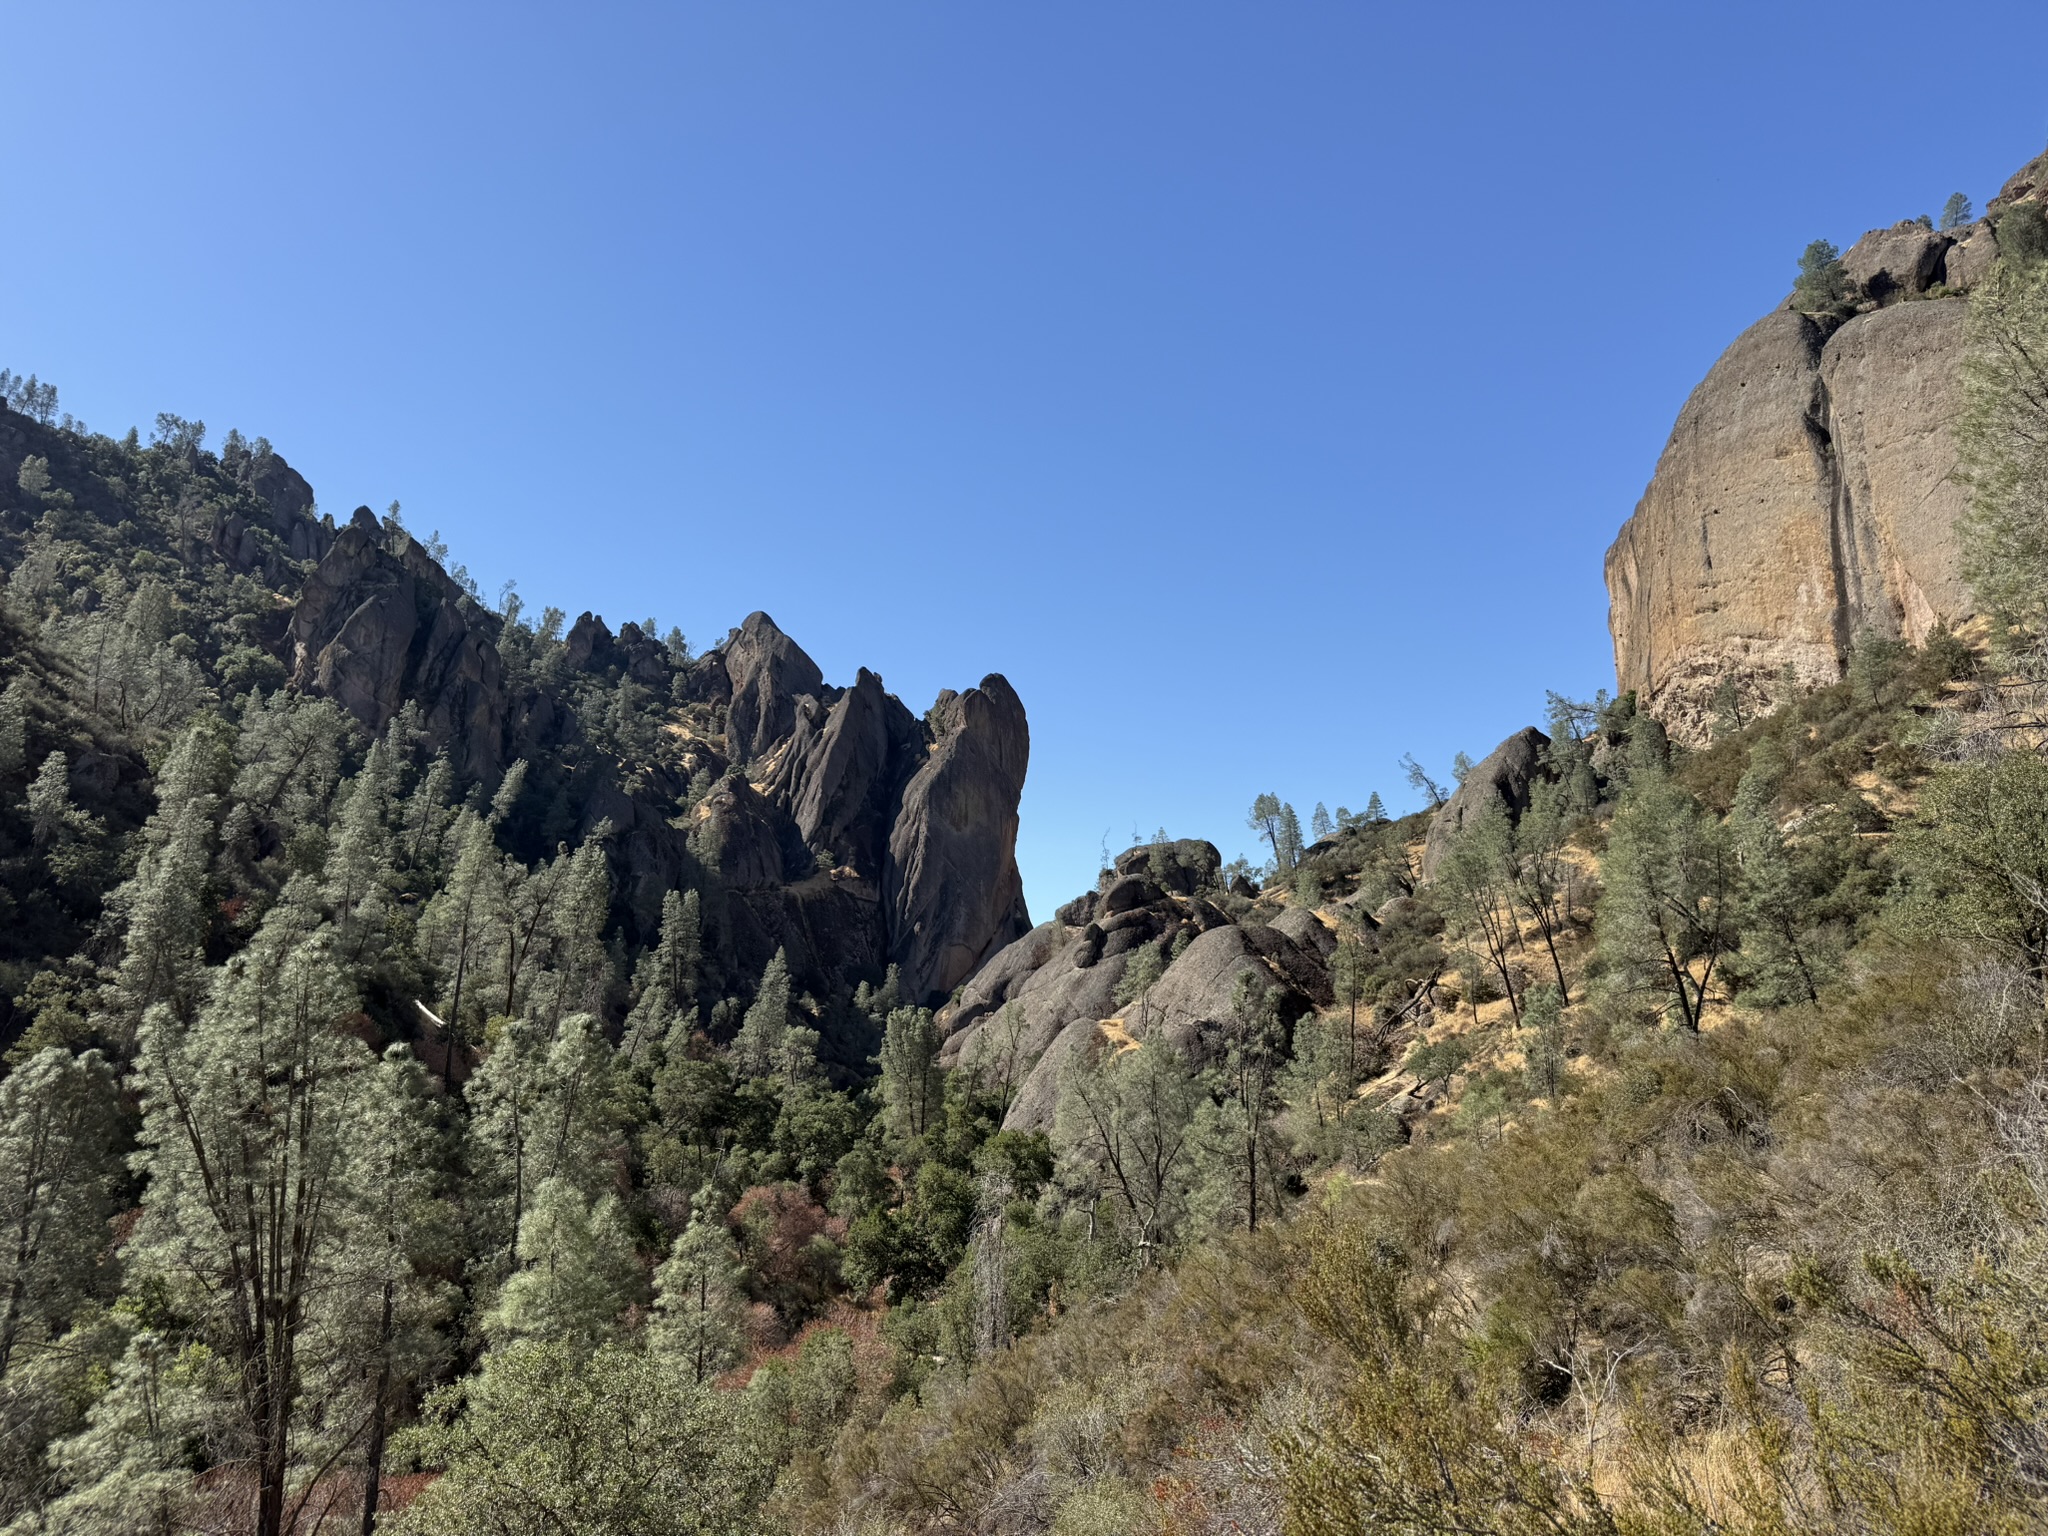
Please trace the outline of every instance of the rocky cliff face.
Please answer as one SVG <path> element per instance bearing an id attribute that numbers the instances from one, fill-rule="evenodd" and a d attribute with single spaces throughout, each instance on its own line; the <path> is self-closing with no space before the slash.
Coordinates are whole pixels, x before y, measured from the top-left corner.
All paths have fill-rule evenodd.
<path id="1" fill-rule="evenodd" d="M 506 702 L 502 663 L 495 645 L 497 620 L 473 603 L 415 540 L 385 534 L 367 508 L 359 508 L 304 584 L 287 629 L 288 661 L 294 688 L 334 698 L 372 732 L 380 732 L 409 699 L 419 704 L 432 745 L 447 752 L 457 773 L 493 781 L 505 765 Z"/>
<path id="2" fill-rule="evenodd" d="M 1737 338 L 1685 403 L 1646 492 L 1605 558 L 1617 676 L 1681 740 L 1702 740 L 1716 712 L 1715 698 L 1730 682 L 1744 706 L 1762 706 L 1788 683 L 1810 688 L 1838 679 L 1856 635 L 1867 630 L 1920 643 L 1939 624 L 1958 625 L 1970 617 L 1970 597 L 1960 577 L 1953 527 L 1964 501 L 1951 476 L 1966 293 L 1997 259 L 1993 221 L 1944 234 L 1913 221 L 1866 234 L 1842 259 L 1860 299 L 1859 312 L 1841 323 L 1780 308 Z M 1993 205 L 1993 217 L 2048 190 L 2048 155 L 2016 175 Z"/>
<path id="3" fill-rule="evenodd" d="M 751 981 L 781 948 L 799 984 L 825 995 L 898 965 L 906 997 L 937 1004 L 995 952 L 1030 930 L 1014 850 L 1030 741 L 1023 706 L 1004 678 L 992 675 L 962 696 L 946 691 L 922 721 L 863 668 L 850 689 L 828 686 L 815 662 L 763 612 L 752 613 L 719 648 L 683 663 L 630 622 L 615 635 L 599 616 L 585 612 L 565 636 L 552 671 L 508 684 L 497 617 L 482 610 L 419 544 L 361 509 L 329 545 L 300 590 L 283 642 L 292 687 L 335 699 L 373 733 L 413 703 L 431 749 L 445 752 L 460 777 L 493 786 L 514 759 L 526 757 L 584 837 L 606 824 L 623 907 L 646 930 L 666 891 L 697 883 L 716 894 L 708 904 L 723 965 L 737 982 Z M 579 678 L 630 680 L 709 729 L 674 766 L 625 761 L 591 741 L 578 715 Z M 708 793 L 691 796 L 687 781 L 698 771 L 715 781 Z"/>

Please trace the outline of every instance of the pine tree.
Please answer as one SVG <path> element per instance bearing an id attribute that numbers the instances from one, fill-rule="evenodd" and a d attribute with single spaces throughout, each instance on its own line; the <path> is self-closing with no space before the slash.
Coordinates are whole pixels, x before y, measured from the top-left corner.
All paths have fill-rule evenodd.
<path id="1" fill-rule="evenodd" d="M 201 722 L 188 729 L 173 747 L 157 779 L 158 807 L 142 831 L 142 851 L 135 874 L 108 898 L 124 931 L 123 952 L 111 991 L 124 1043 L 132 1042 L 147 1011 L 161 1002 L 181 1025 L 192 1022 L 200 1000 L 203 955 L 213 904 L 209 899 L 209 880 L 217 831 L 214 821 L 232 764 L 216 724 Z"/>
<path id="2" fill-rule="evenodd" d="M 1572 782 L 1567 780 L 1537 780 L 1531 787 L 1530 804 L 1513 829 L 1513 889 L 1522 911 L 1534 919 L 1546 945 L 1560 998 L 1570 995 L 1557 945 L 1572 916 L 1574 872 L 1564 853 L 1574 817 L 1570 809 Z"/>
<path id="3" fill-rule="evenodd" d="M 503 825 L 510 817 L 523 793 L 529 769 L 526 759 L 522 758 L 515 761 L 507 771 L 491 798 L 489 819 L 493 827 Z"/>
<path id="4" fill-rule="evenodd" d="M 257 1489 L 256 1536 L 282 1536 L 292 1525 L 287 1503 L 295 1440 L 317 1406 L 303 1392 L 314 1372 L 303 1351 L 345 1288 L 337 1286 L 347 1235 L 349 1180 L 374 1061 L 362 1043 L 334 1027 L 358 1007 L 303 882 L 292 883 L 250 945 L 226 965 L 189 1031 L 163 1006 L 146 1019 L 137 1070 L 143 1094 L 142 1157 L 150 1177 L 131 1263 L 190 1290 L 210 1343 L 232 1363 L 237 1424 L 247 1441 Z"/>
<path id="5" fill-rule="evenodd" d="M 684 893 L 669 891 L 664 896 L 658 942 L 643 955 L 635 971 L 635 1004 L 627 1019 L 626 1052 L 636 1061 L 643 1060 L 654 1045 L 668 1042 L 679 1024 L 694 1008 L 702 957 L 700 898 L 694 889 Z"/>
<path id="6" fill-rule="evenodd" d="M 1663 764 L 1660 735 L 1643 731 L 1631 744 L 1627 786 L 1613 819 L 1603 870 L 1605 889 L 1595 915 L 1600 948 L 1621 985 L 1665 993 L 1680 1024 L 1696 1032 L 1711 998 L 1711 984 L 1720 961 L 1736 946 L 1737 870 L 1724 829 L 1698 801 L 1672 779 Z"/>
<path id="7" fill-rule="evenodd" d="M 908 1007 L 896 1009 L 888 1016 L 881 1053 L 882 1091 L 891 1127 L 905 1141 L 920 1138 L 930 1129 L 943 1103 L 944 1085 L 938 1062 L 942 1038 L 929 1009 Z"/>
<path id="8" fill-rule="evenodd" d="M 1586 705 L 1551 691 L 1547 695 L 1550 744 L 1544 751 L 1553 775 L 1562 788 L 1557 811 L 1566 822 L 1575 822 L 1593 812 L 1599 801 L 1598 779 L 1593 766 L 1590 733 L 1594 731 L 1600 705 Z"/>
<path id="9" fill-rule="evenodd" d="M 738 1536 L 761 1529 L 758 1508 L 774 1483 L 778 1460 L 769 1453 L 775 1428 L 748 1393 L 726 1393 L 694 1383 L 664 1355 L 609 1343 L 586 1363 L 569 1348 L 522 1341 L 489 1353 L 480 1372 L 430 1398 L 418 1444 L 423 1460 L 447 1469 L 408 1511 L 405 1527 L 419 1536 L 470 1536 L 483 1530 L 509 1536 L 561 1536 L 565 1533 L 634 1533 L 638 1536 Z"/>
<path id="10" fill-rule="evenodd" d="M 0 777 L 11 778 L 25 767 L 28 752 L 26 691 L 18 677 L 0 691 Z"/>
<path id="11" fill-rule="evenodd" d="M 1959 191 L 1950 194 L 1943 207 L 1938 226 L 1944 232 L 1958 230 L 1974 221 L 1974 213 L 1970 199 L 1963 193 Z"/>
<path id="12" fill-rule="evenodd" d="M 405 850 L 410 867 L 431 872 L 438 869 L 445 851 L 447 835 L 458 813 L 451 806 L 454 793 L 454 772 L 444 754 L 436 756 L 407 799 L 403 821 Z"/>
<path id="13" fill-rule="evenodd" d="M 616 1197 L 606 1195 L 593 1205 L 567 1177 L 550 1177 L 536 1188 L 532 1207 L 520 1230 L 517 1254 L 521 1268 L 506 1281 L 484 1327 L 495 1341 L 524 1338 L 565 1345 L 580 1357 L 594 1351 L 610 1334 L 633 1294 L 638 1273 L 631 1238 Z"/>
<path id="14" fill-rule="evenodd" d="M 1193 1129 L 1197 1108 L 1204 1096 L 1176 1054 L 1162 1041 L 1145 1041 L 1134 1050 L 1075 1051 L 1063 1065 L 1053 1139 L 1068 1167 L 1067 1180 L 1100 1189 L 1108 1198 L 1113 1217 L 1141 1267 L 1148 1267 L 1170 1247 L 1185 1222 L 1194 1167 Z"/>
<path id="15" fill-rule="evenodd" d="M 1299 865 L 1304 849 L 1301 825 L 1297 814 L 1291 804 L 1283 803 L 1280 808 L 1279 825 L 1279 841 L 1276 847 L 1276 860 L 1282 873 L 1292 872 Z"/>
<path id="16" fill-rule="evenodd" d="M 1126 1008 L 1134 1002 L 1139 1004 L 1139 1016 L 1135 1032 L 1141 1040 L 1147 1035 L 1150 1023 L 1147 996 L 1151 988 L 1164 973 L 1165 964 L 1157 944 L 1146 944 L 1131 952 L 1113 994 L 1113 1001 L 1119 1008 Z"/>
<path id="17" fill-rule="evenodd" d="M 777 1055 L 791 1021 L 791 991 L 786 954 L 779 947 L 764 970 L 754 1001 L 749 1007 L 732 1045 L 734 1060 L 743 1074 L 757 1077 L 769 1075 L 775 1070 Z"/>
<path id="18" fill-rule="evenodd" d="M 347 1254 L 360 1295 L 354 1309 L 369 1326 L 358 1338 L 364 1347 L 348 1364 L 368 1401 L 364 1415 L 364 1532 L 374 1531 L 391 1410 L 404 1394 L 441 1362 L 445 1346 L 437 1326 L 448 1312 L 449 1286 L 430 1277 L 435 1264 L 445 1261 L 445 1215 L 439 1195 L 439 1171 L 447 1162 L 434 1118 L 427 1073 L 403 1044 L 386 1050 L 369 1093 L 353 1176 L 352 1238 Z"/>
<path id="19" fill-rule="evenodd" d="M 623 1148 L 621 1128 L 633 1114 L 632 1089 L 592 1016 L 576 1013 L 564 1019 L 552 1039 L 536 1021 L 504 1020 L 492 1048 L 467 1088 L 469 1159 L 474 1175 L 471 1203 L 479 1228 L 472 1242 L 486 1268 L 499 1267 L 514 1253 L 537 1186 L 553 1177 L 566 1178 L 593 1197 L 609 1184 Z"/>
<path id="20" fill-rule="evenodd" d="M 743 1342 L 746 1304 L 739 1250 L 726 1227 L 699 1208 L 655 1274 L 656 1316 L 649 1333 L 652 1347 L 688 1370 L 693 1381 L 704 1383 L 737 1361 Z"/>
<path id="21" fill-rule="evenodd" d="M 1313 809 L 1311 820 L 1311 834 L 1314 841 L 1320 842 L 1332 836 L 1337 829 L 1326 806 L 1320 800 Z"/>
<path id="22" fill-rule="evenodd" d="M 1442 786 L 1435 780 L 1411 753 L 1405 753 L 1401 760 L 1407 781 L 1412 788 L 1425 795 L 1431 810 L 1441 809 L 1447 798 Z"/>
<path id="23" fill-rule="evenodd" d="M 220 1361 L 201 1346 L 180 1347 L 173 1339 L 153 1330 L 138 1330 L 128 1338 L 103 1390 L 91 1404 L 84 1429 L 51 1447 L 48 1460 L 64 1492 L 17 1530 L 65 1536 L 183 1536 L 194 1529 L 195 1480 L 191 1465 L 191 1448 L 217 1442 L 222 1436 L 221 1405 L 231 1390 Z"/>
<path id="24" fill-rule="evenodd" d="M 1026 1015 L 1022 1004 L 1013 999 L 976 1028 L 969 1040 L 967 1063 L 985 1087 L 995 1091 L 999 1107 L 998 1120 L 1006 1116 L 1019 1079 L 1027 1065 L 1025 1046 Z"/>
<path id="25" fill-rule="evenodd" d="M 1518 1021 L 1520 1004 L 1509 954 L 1520 942 L 1516 907 L 1518 871 L 1514 850 L 1514 831 L 1503 802 L 1490 797 L 1451 834 L 1433 883 L 1447 912 L 1461 931 L 1478 939 L 1487 965 L 1498 980 Z"/>
<path id="26" fill-rule="evenodd" d="M 347 716 L 331 700 L 308 698 L 279 688 L 266 701 L 258 691 L 249 694 L 234 753 L 240 766 L 231 790 L 235 799 L 248 805 L 260 823 L 278 827 L 286 838 L 325 827 L 333 797 L 340 783 L 342 754 L 354 730 Z"/>
<path id="27" fill-rule="evenodd" d="M 1384 805 L 1377 791 L 1372 791 L 1369 796 L 1363 818 L 1369 823 L 1379 823 L 1388 819 Z"/>
<path id="28" fill-rule="evenodd" d="M 1759 741 L 1738 786 L 1727 825 L 1741 878 L 1741 969 L 1746 983 L 1768 1002 L 1804 1001 L 1818 1005 L 1819 956 L 1805 934 L 1808 893 L 1775 818 L 1774 803 L 1786 764 L 1775 739 Z"/>
<path id="29" fill-rule="evenodd" d="M 1810 243 L 1801 254 L 1791 307 L 1802 312 L 1838 316 L 1853 312 L 1850 282 L 1835 246 L 1826 240 L 1817 240 Z"/>
<path id="30" fill-rule="evenodd" d="M 63 751 L 49 753 L 28 790 L 26 800 L 35 844 L 39 849 L 48 850 L 76 833 L 77 814 L 69 798 L 68 763 Z"/>
<path id="31" fill-rule="evenodd" d="M 554 955 L 561 904 L 570 892 L 575 865 L 571 855 L 561 852 L 529 871 L 513 859 L 500 860 L 500 882 L 487 911 L 492 933 L 485 946 L 493 956 L 491 985 L 495 986 L 496 1013 L 509 1017 L 528 1013 L 536 983 L 546 978 L 548 962 Z M 550 985 L 540 1011 L 548 1020 L 556 1016 L 555 1004 L 561 992 L 559 985 Z"/>
<path id="32" fill-rule="evenodd" d="M 1284 860 L 1283 806 L 1276 793 L 1266 792 L 1256 797 L 1247 817 L 1247 826 L 1265 840 L 1272 851 L 1275 867 L 1283 871 L 1290 867 Z"/>
<path id="33" fill-rule="evenodd" d="M 36 1053 L 0 1082 L 0 1383 L 7 1379 L 21 1347 L 54 1338 L 67 1327 L 80 1304 L 92 1293 L 110 1237 L 107 1225 L 113 1191 L 122 1168 L 116 1150 L 119 1133 L 115 1074 L 96 1050 L 77 1057 L 52 1046 Z"/>
<path id="34" fill-rule="evenodd" d="M 604 844 L 611 834 L 610 822 L 601 822 L 568 858 L 559 874 L 561 887 L 553 899 L 547 925 L 549 935 L 548 968 L 533 1007 L 540 1016 L 552 1023 L 573 1012 L 599 1012 L 604 1008 L 612 983 L 612 958 L 603 939 L 611 905 L 611 876 Z M 559 854 L 555 865 L 565 863 Z"/>
<path id="35" fill-rule="evenodd" d="M 361 770 L 352 778 L 336 821 L 336 831 L 324 870 L 323 895 L 334 915 L 341 953 L 350 965 L 361 965 L 373 959 L 381 941 L 388 908 L 386 883 L 392 878 L 395 852 L 391 826 L 394 776 L 388 746 L 382 739 L 371 744 Z"/>
<path id="36" fill-rule="evenodd" d="M 1227 1026 L 1225 1058 L 1217 1077 L 1223 1089 L 1222 1104 L 1212 1107 L 1212 1125 L 1204 1139 L 1217 1149 L 1223 1164 L 1229 1167 L 1247 1230 L 1256 1232 L 1262 1215 L 1277 1215 L 1281 1153 L 1272 1130 L 1278 1108 L 1278 1079 L 1284 1048 L 1284 1034 L 1272 989 L 1251 969 L 1240 972 L 1233 990 L 1232 1017 Z"/>
<path id="37" fill-rule="evenodd" d="M 494 916 L 502 906 L 505 872 L 487 823 L 466 810 L 459 812 L 451 838 L 457 854 L 449 878 L 421 915 L 418 943 L 424 957 L 433 960 L 441 978 L 441 1016 L 447 1033 L 443 1078 L 452 1082 L 458 1043 L 473 1036 L 483 1016 L 482 992 L 490 974 L 488 944 Z"/>

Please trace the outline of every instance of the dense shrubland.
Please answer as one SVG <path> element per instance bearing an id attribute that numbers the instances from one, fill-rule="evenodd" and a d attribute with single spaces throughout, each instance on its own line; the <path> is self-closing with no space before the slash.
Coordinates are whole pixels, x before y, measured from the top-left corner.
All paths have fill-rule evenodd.
<path id="1" fill-rule="evenodd" d="M 279 611 L 301 567 L 276 550 L 260 578 L 207 559 L 194 532 L 240 499 L 267 448 L 165 417 L 151 446 L 69 430 L 7 490 L 0 666 L 0 959 L 9 1006 L 0 1124 L 0 1524 L 10 1531 L 1413 1531 L 1698 1533 L 2026 1531 L 2048 1517 L 2048 767 L 2041 756 L 2048 392 L 2036 388 L 2046 267 L 2014 261 L 1971 299 L 1970 549 L 1989 634 L 1858 638 L 1843 682 L 1753 716 L 1731 691 L 1713 744 L 1683 751 L 1632 700 L 1557 700 L 1525 806 L 1481 799 L 1420 870 L 1431 817 L 1251 807 L 1271 862 L 1222 870 L 1196 897 L 1243 926 L 1316 917 L 1331 1001 L 1294 1019 L 1250 969 L 1200 1070 L 1150 1026 L 1153 992 L 1177 950 L 1134 957 L 1094 1044 L 1068 1061 L 1050 1126 L 1003 1128 L 1028 1063 L 1001 1015 L 947 1068 L 941 1022 L 881 973 L 829 998 L 800 991 L 782 957 L 745 976 L 723 959 L 715 882 L 670 892 L 645 932 L 621 922 L 603 832 L 565 845 L 573 757 L 466 784 L 405 714 L 371 740 L 335 705 L 281 689 Z M 566 669 L 559 613 L 529 624 L 509 599 L 497 617 L 507 666 L 574 697 L 583 752 L 672 773 L 716 717 L 622 677 Z M 54 391 L 5 376 L 18 406 L 54 419 Z M 872 1041 L 867 1070 L 820 1055 L 825 1038 Z"/>

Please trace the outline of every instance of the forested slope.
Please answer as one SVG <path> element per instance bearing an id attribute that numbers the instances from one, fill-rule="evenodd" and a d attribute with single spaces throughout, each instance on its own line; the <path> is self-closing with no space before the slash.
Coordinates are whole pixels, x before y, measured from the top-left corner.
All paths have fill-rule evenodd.
<path id="1" fill-rule="evenodd" d="M 1162 829 L 1036 927 L 1023 912 L 1010 851 L 1027 750 L 1021 706 L 999 677 L 913 716 L 867 673 L 839 690 L 761 614 L 703 656 L 653 629 L 486 605 L 440 547 L 366 511 L 335 527 L 270 448 L 164 417 L 150 446 L 62 424 L 42 386 L 6 385 L 0 847 L 9 1043 L 0 1093 L 0 1529 L 17 1532 L 405 1530 L 419 1532 L 2025 1532 L 2048 1519 L 2048 740 L 2048 456 L 2048 256 L 2010 230 L 1968 294 L 1956 438 L 1968 500 L 1959 553 L 1983 619 L 1966 633 L 1856 634 L 1837 683 L 1744 677 L 1674 740 L 1636 697 L 1549 700 L 1546 720 L 1458 770 L 1415 817 L 1253 803 L 1263 869 Z"/>

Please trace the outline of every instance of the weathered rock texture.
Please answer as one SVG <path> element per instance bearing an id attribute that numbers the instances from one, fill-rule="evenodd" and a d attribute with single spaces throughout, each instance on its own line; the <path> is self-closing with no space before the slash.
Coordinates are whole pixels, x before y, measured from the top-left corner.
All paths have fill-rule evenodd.
<path id="1" fill-rule="evenodd" d="M 446 751 L 457 773 L 493 781 L 505 765 L 507 703 L 496 639 L 497 620 L 477 606 L 414 539 L 384 534 L 367 509 L 359 509 L 304 583 L 286 634 L 293 687 L 334 698 L 372 732 L 381 732 L 408 699 L 419 703 L 431 744 Z"/>
<path id="2" fill-rule="evenodd" d="M 1431 880 L 1449 849 L 1451 837 L 1491 804 L 1501 804 L 1513 821 L 1529 806 L 1531 788 L 1546 771 L 1544 754 L 1550 743 L 1549 736 L 1530 726 L 1507 738 L 1468 772 L 1460 786 L 1431 820 L 1422 863 L 1422 879 Z"/>
<path id="3" fill-rule="evenodd" d="M 695 883 L 716 894 L 706 905 L 721 968 L 736 985 L 751 983 L 780 948 L 800 985 L 828 996 L 898 965 L 906 997 L 938 1004 L 991 955 L 1031 929 L 1015 858 L 1018 809 L 1030 748 L 1024 708 L 1005 679 L 992 674 L 963 695 L 946 691 L 922 721 L 863 669 L 850 689 L 828 687 L 814 661 L 764 613 L 753 613 L 712 653 L 686 664 L 630 622 L 614 633 L 599 615 L 584 612 L 564 637 L 555 679 L 509 686 L 497 647 L 500 627 L 417 543 L 360 508 L 303 582 L 281 646 L 294 688 L 332 698 L 377 733 L 409 702 L 417 706 L 430 750 L 445 751 L 458 775 L 493 785 L 514 758 L 525 757 L 559 800 L 581 837 L 606 825 L 627 926 L 646 941 L 665 892 Z M 577 715 L 576 677 L 630 677 L 656 696 L 723 708 L 724 738 L 692 743 L 681 767 L 607 760 L 586 737 Z M 699 770 L 716 782 L 693 798 L 687 778 Z"/>
<path id="4" fill-rule="evenodd" d="M 1715 697 L 1732 682 L 1738 703 L 1752 708 L 1782 696 L 1785 683 L 1808 688 L 1837 680 L 1861 631 L 1920 642 L 1939 625 L 1958 626 L 1972 614 L 1953 531 L 1964 497 L 1951 477 L 1965 303 L 1959 295 L 1981 279 L 1997 256 L 1996 235 L 1989 221 L 1946 233 L 1913 221 L 1866 234 L 1842 259 L 1860 297 L 1860 311 L 1843 322 L 1781 308 L 1739 336 L 1686 401 L 1643 498 L 1606 555 L 1617 678 L 1682 742 L 1702 740 L 1717 712 Z M 2048 191 L 2048 156 L 2016 175 L 1993 205 L 1993 214 Z"/>
<path id="5" fill-rule="evenodd" d="M 812 905 L 776 913 L 760 898 L 750 902 L 762 927 L 795 955 L 818 948 L 816 897 L 836 891 L 835 933 L 850 915 L 855 928 L 822 947 L 858 952 L 861 964 L 819 967 L 839 977 L 894 962 L 908 999 L 936 1005 L 991 955 L 1031 929 L 1015 858 L 1018 809 L 1030 751 L 1025 709 L 1004 677 L 992 674 L 962 696 L 945 690 L 922 722 L 863 668 L 851 689 L 829 688 L 813 660 L 764 613 L 755 613 L 709 658 L 731 682 L 727 737 L 734 761 L 750 763 L 756 797 L 779 818 L 773 838 L 782 872 L 774 881 L 755 879 L 752 889 L 787 885 L 789 902 L 802 897 Z M 761 845 L 750 870 L 769 866 L 768 833 L 754 819 L 736 820 L 716 802 L 707 811 L 722 861 L 736 858 L 735 848 Z M 803 851 L 802 868 L 788 850 Z"/>
<path id="6" fill-rule="evenodd" d="M 1968 613 L 1951 529 L 1962 499 L 1951 479 L 1963 299 L 1908 302 L 1855 316 L 1828 337 L 1814 319 L 1785 310 L 1767 317 L 1737 339 L 1687 401 L 1644 498 L 1608 553 L 1606 567 L 1617 676 L 1680 740 L 1699 740 L 1712 722 L 1716 692 L 1732 678 L 1745 704 L 1762 703 L 1784 679 L 1808 688 L 1837 680 L 1856 634 L 1866 629 L 1919 642 L 1939 623 L 1956 624 Z"/>
<path id="7" fill-rule="evenodd" d="M 1270 993 L 1283 1023 L 1289 1027 L 1311 1007 L 1333 1003 L 1326 961 L 1336 941 L 1322 918 L 1292 907 L 1264 920 L 1233 921 L 1211 900 L 1221 861 L 1213 844 L 1185 841 L 1132 848 L 1118 859 L 1099 890 L 1065 905 L 1056 919 L 1022 934 L 979 969 L 938 1017 L 947 1034 L 944 1056 L 949 1063 L 975 1059 L 1001 1042 L 1016 1056 L 1016 1092 L 1005 1125 L 1024 1130 L 1047 1127 L 1057 1110 L 1060 1074 L 1073 1053 L 1097 1049 L 1105 1026 L 1132 1040 L 1161 1039 L 1196 1067 L 1220 1060 L 1241 977 L 1249 974 Z M 1162 975 L 1138 997 L 1118 1006 L 1115 995 L 1134 956 L 1149 947 L 1165 962 Z"/>
<path id="8" fill-rule="evenodd" d="M 933 711 L 944 728 L 929 757 L 907 784 L 888 842 L 884 880 L 893 958 L 931 994 L 943 995 L 973 974 L 993 953 L 1031 928 L 1014 855 L 1019 803 L 1030 752 L 1024 708 L 1004 678 L 990 674 L 975 688 Z"/>

